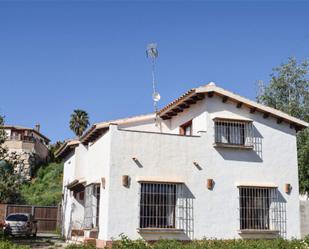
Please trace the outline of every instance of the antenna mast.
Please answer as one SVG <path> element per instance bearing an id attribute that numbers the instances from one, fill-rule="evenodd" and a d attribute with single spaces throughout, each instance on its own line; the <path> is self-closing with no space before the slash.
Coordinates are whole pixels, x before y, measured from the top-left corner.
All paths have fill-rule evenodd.
<path id="1" fill-rule="evenodd" d="M 154 107 L 154 109 L 157 116 L 158 109 L 157 104 L 160 99 L 161 98 L 159 93 L 157 92 L 156 88 L 155 69 L 155 65 L 156 59 L 158 56 L 157 44 L 153 43 L 151 43 L 147 45 L 146 54 L 148 59 L 149 58 L 150 58 L 152 63 L 152 83 L 153 91 L 152 96 Z"/>
<path id="2" fill-rule="evenodd" d="M 263 95 L 265 90 L 264 82 L 263 80 L 259 80 L 257 81 L 256 82 L 256 94 L 257 102 L 260 102 L 260 96 L 262 96 Z"/>

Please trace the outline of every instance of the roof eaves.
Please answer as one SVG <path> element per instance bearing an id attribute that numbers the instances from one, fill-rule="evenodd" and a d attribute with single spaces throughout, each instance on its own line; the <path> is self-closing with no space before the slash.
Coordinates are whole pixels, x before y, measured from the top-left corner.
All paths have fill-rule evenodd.
<path id="1" fill-rule="evenodd" d="M 80 142 L 77 140 L 69 140 L 67 141 L 63 144 L 61 146 L 55 153 L 55 156 L 58 158 L 64 157 L 62 156 L 64 155 L 69 151 L 79 145 Z"/>
<path id="2" fill-rule="evenodd" d="M 193 95 L 195 94 L 196 90 L 196 88 L 192 88 L 194 89 L 191 89 L 182 95 L 178 98 L 168 104 L 160 110 L 158 112 L 159 115 L 161 116 L 169 111 L 176 105 L 180 102 L 185 100 L 189 98 Z"/>
<path id="3" fill-rule="evenodd" d="M 87 143 L 93 140 L 97 139 L 98 136 L 100 136 L 101 132 L 98 131 L 100 131 L 104 132 L 107 128 L 108 129 L 111 123 L 114 123 L 119 125 L 124 124 L 132 123 L 150 119 L 155 117 L 155 114 L 151 113 L 151 114 L 142 115 L 131 117 L 120 119 L 112 120 L 94 124 L 92 127 L 81 136 L 80 141 L 83 143 Z"/>
<path id="4" fill-rule="evenodd" d="M 51 141 L 50 139 L 41 133 L 36 130 L 32 128 L 23 127 L 21 126 L 8 125 L 4 125 L 0 127 L 0 128 L 7 129 L 23 130 L 33 131 L 34 132 L 49 142 Z"/>
<path id="5" fill-rule="evenodd" d="M 276 117 L 281 118 L 294 123 L 305 128 L 309 127 L 308 123 L 304 121 L 289 115 L 281 111 L 276 109 L 256 102 L 241 96 L 232 92 L 216 86 L 203 86 L 196 89 L 196 93 L 201 93 L 214 92 L 220 95 L 229 97 L 230 98 L 235 100 L 236 101 L 241 102 L 249 106 L 254 107 L 260 111 L 269 113 Z"/>

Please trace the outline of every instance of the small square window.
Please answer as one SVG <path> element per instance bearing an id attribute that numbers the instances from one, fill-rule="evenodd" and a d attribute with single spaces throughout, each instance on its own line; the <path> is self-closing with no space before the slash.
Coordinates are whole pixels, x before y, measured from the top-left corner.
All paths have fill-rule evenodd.
<path id="1" fill-rule="evenodd" d="M 187 136 L 191 136 L 192 134 L 192 120 L 188 122 L 187 122 L 184 124 L 180 126 L 179 133 L 181 135 Z"/>

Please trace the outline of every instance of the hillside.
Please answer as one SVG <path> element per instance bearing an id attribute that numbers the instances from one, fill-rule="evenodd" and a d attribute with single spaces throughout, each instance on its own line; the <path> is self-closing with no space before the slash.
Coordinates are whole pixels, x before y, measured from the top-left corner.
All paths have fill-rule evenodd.
<path id="1" fill-rule="evenodd" d="M 25 204 L 38 205 L 57 205 L 60 201 L 61 203 L 62 186 L 63 164 L 59 163 L 50 163 L 49 165 L 41 167 L 38 171 L 35 178 L 30 183 L 22 185 L 21 192 L 22 198 Z"/>

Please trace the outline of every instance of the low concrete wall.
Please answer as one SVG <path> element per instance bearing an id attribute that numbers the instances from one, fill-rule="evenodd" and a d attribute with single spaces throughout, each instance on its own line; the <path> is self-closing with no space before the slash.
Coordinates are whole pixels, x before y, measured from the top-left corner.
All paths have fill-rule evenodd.
<path id="1" fill-rule="evenodd" d="M 301 238 L 303 238 L 307 235 L 309 235 L 309 200 L 300 200 L 300 216 L 301 234 Z"/>

